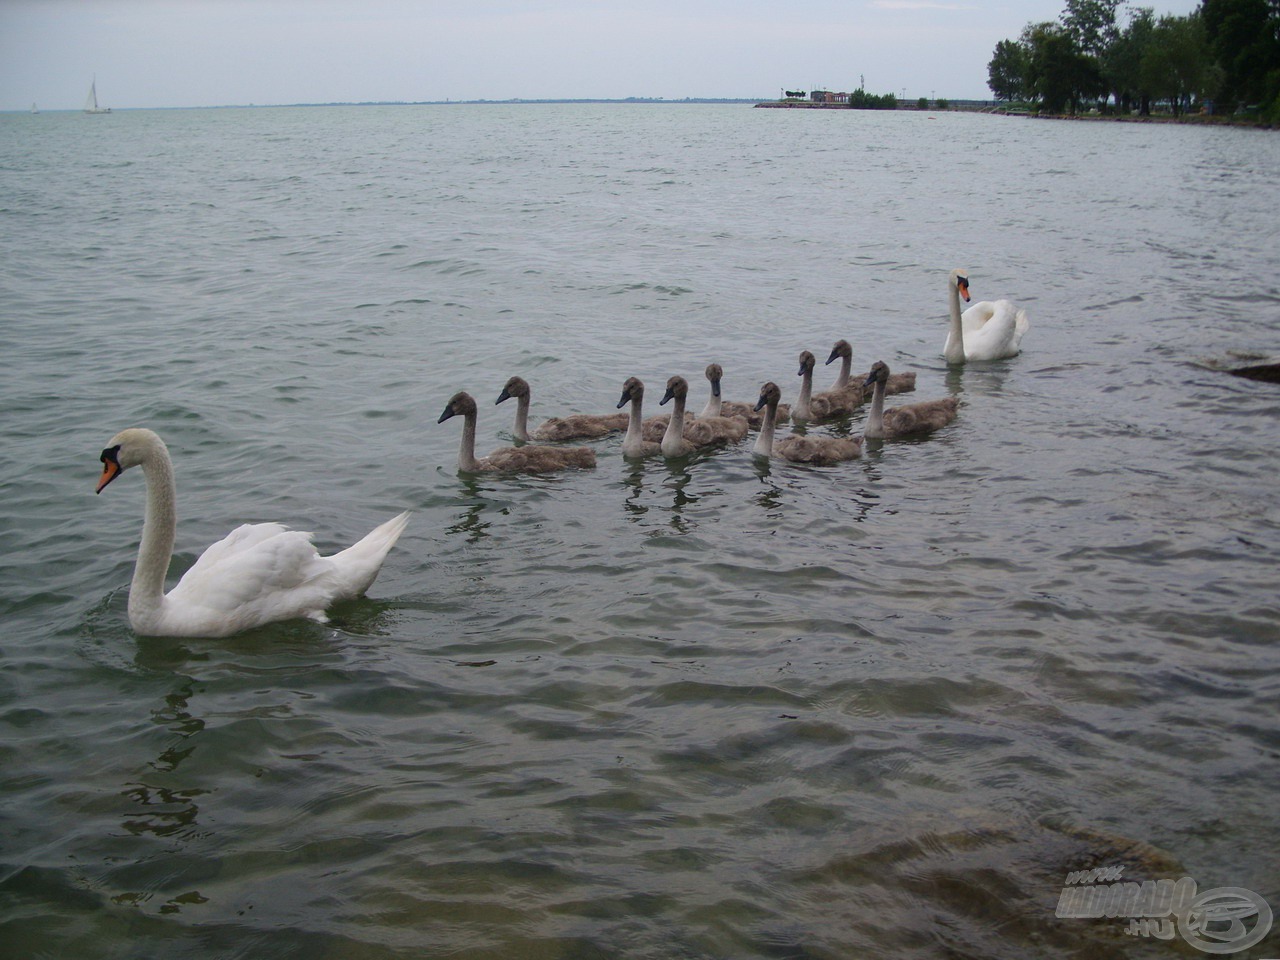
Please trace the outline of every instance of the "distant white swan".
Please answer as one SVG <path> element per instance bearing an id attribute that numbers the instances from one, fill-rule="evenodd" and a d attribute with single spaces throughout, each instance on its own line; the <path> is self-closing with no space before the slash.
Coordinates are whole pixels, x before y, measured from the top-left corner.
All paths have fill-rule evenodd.
<path id="1" fill-rule="evenodd" d="M 624 384 L 622 393 L 617 405 L 618 409 L 629 404 L 628 425 L 621 449 L 624 457 L 639 458 L 661 455 L 660 443 L 645 439 L 643 435 L 642 407 L 644 391 L 644 384 L 637 377 L 630 377 Z"/>
<path id="2" fill-rule="evenodd" d="M 904 437 L 927 435 L 950 423 L 957 415 L 958 402 L 955 396 L 896 407 L 888 410 L 884 409 L 885 384 L 890 378 L 889 367 L 882 361 L 878 361 L 873 365 L 865 383 L 873 388 L 872 402 L 864 430 L 864 438 L 869 439 L 892 439 Z"/>
<path id="3" fill-rule="evenodd" d="M 309 533 L 289 530 L 280 523 L 244 524 L 207 548 L 167 595 L 163 590 L 176 536 L 176 487 L 171 459 L 162 438 L 147 428 L 130 428 L 114 436 L 100 455 L 103 469 L 97 488 L 98 493 L 129 467 L 141 465 L 147 490 L 144 526 L 128 600 L 128 616 L 136 634 L 148 636 L 221 637 L 275 621 L 304 617 L 325 623 L 325 611 L 333 602 L 362 595 L 375 580 L 386 556 L 405 528 L 410 515 L 407 511 L 377 527 L 353 546 L 325 558 L 315 550 Z"/>
<path id="4" fill-rule="evenodd" d="M 572 439 L 594 439 L 626 429 L 627 417 L 623 414 L 611 414 L 599 415 L 579 414 L 546 420 L 530 434 L 528 420 L 531 392 L 527 381 L 518 376 L 513 376 L 507 382 L 494 404 L 500 404 L 513 397 L 518 401 L 513 431 L 517 440 L 558 441 Z"/>
<path id="5" fill-rule="evenodd" d="M 464 391 L 456 394 L 449 401 L 437 422 L 441 423 L 455 416 L 464 416 L 464 425 L 460 445 L 458 463 L 459 470 L 465 472 L 549 472 L 572 468 L 592 468 L 596 466 L 596 453 L 588 447 L 558 446 L 554 447 L 532 445 L 498 448 L 487 457 L 478 459 L 475 455 L 477 408 L 474 398 Z"/>
<path id="6" fill-rule="evenodd" d="M 818 464 L 830 464 L 855 459 L 861 455 L 861 441 L 855 438 L 842 438 L 823 436 L 794 434 L 775 440 L 776 411 L 781 394 L 779 387 L 773 381 L 763 385 L 757 407 L 764 410 L 763 421 L 752 452 L 759 456 L 783 458 L 789 461 Z"/>
<path id="7" fill-rule="evenodd" d="M 1009 300 L 985 301 L 974 304 L 961 315 L 960 298 L 970 301 L 968 271 L 956 268 L 949 275 L 949 298 L 950 324 L 943 352 L 948 363 L 1010 358 L 1019 354 L 1021 340 L 1029 328 L 1028 314 Z"/>
<path id="8" fill-rule="evenodd" d="M 667 457 L 683 456 L 710 445 L 744 439 L 748 431 L 748 423 L 744 420 L 723 417 L 707 418 L 696 418 L 686 424 L 685 416 L 688 388 L 688 383 L 683 377 L 674 376 L 669 379 L 666 392 L 660 403 L 664 405 L 674 399 L 674 408 L 660 444 L 663 455 Z"/>

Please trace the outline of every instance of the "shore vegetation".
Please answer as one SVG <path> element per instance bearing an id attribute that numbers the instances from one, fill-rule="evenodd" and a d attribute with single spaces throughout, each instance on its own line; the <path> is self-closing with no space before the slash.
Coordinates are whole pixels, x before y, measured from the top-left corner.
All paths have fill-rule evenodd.
<path id="1" fill-rule="evenodd" d="M 1163 112 L 1177 117 L 1186 115 L 1229 116 L 1271 124 L 1280 124 L 1280 0 L 1203 0 L 1188 16 L 1157 15 L 1152 7 L 1130 6 L 1120 0 L 1069 0 L 1057 21 L 1028 23 L 1018 38 L 998 41 L 988 66 L 988 85 L 997 100 L 1035 112 L 1054 114 L 1150 115 Z"/>

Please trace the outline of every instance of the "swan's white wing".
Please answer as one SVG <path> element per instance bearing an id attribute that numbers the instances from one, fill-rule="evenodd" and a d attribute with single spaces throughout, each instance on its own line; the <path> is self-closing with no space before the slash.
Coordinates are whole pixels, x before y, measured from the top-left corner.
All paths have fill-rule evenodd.
<path id="1" fill-rule="evenodd" d="M 997 303 L 990 301 L 981 301 L 973 304 L 964 311 L 961 316 L 962 329 L 967 339 L 970 334 L 981 330 L 996 312 Z"/>
<path id="2" fill-rule="evenodd" d="M 979 302 L 961 315 L 964 328 L 964 353 L 968 360 L 992 360 L 1016 356 L 1020 351 L 1019 341 L 1029 325 L 1025 311 L 1020 311 L 1012 301 L 1001 300 L 992 302 Z M 973 329 L 969 328 L 968 323 L 974 324 Z"/>
<path id="3" fill-rule="evenodd" d="M 336 554 L 321 559 L 331 564 L 332 576 L 336 590 L 335 598 L 347 598 L 362 595 L 375 580 L 388 553 L 398 540 L 412 515 L 406 511 L 380 525 L 355 544 Z"/>
<path id="4" fill-rule="evenodd" d="M 323 611 L 333 597 L 332 561 L 320 557 L 311 542 L 309 533 L 288 530 L 279 524 L 245 525 L 209 548 L 164 598 L 164 617 L 174 627 L 182 626 L 184 633 L 196 632 L 212 636 L 225 635 L 267 622 L 302 616 L 323 619 Z"/>
<path id="5" fill-rule="evenodd" d="M 203 568 L 215 566 L 229 557 L 253 548 L 259 543 L 289 530 L 285 525 L 273 522 L 266 523 L 244 524 L 238 527 L 221 540 L 210 545 L 196 561 L 184 577 L 201 577 Z"/>
<path id="6" fill-rule="evenodd" d="M 374 529 L 354 545 L 330 557 L 321 557 L 311 542 L 311 534 L 289 529 L 277 523 L 244 525 L 210 547 L 163 599 L 164 634 L 223 636 L 266 623 L 303 616 L 323 622 L 325 609 L 335 601 L 362 594 L 377 576 L 384 559 L 405 528 L 410 514 L 405 512 Z"/>
<path id="7" fill-rule="evenodd" d="M 1029 317 L 1025 309 L 1019 309 L 1016 314 L 1015 323 L 1016 334 L 1018 341 L 1029 329 Z"/>

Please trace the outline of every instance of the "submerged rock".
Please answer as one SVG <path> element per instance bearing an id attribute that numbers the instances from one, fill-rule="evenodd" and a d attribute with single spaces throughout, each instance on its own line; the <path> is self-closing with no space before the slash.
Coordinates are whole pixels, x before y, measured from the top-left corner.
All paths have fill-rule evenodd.
<path id="1" fill-rule="evenodd" d="M 1202 365 L 1209 369 L 1249 379 L 1273 383 L 1280 383 L 1280 357 L 1273 355 L 1231 351 L 1226 359 L 1205 361 Z"/>
<path id="2" fill-rule="evenodd" d="M 1246 366 L 1230 370 L 1231 374 L 1251 379 L 1274 383 L 1280 383 L 1280 363 L 1268 363 Z"/>

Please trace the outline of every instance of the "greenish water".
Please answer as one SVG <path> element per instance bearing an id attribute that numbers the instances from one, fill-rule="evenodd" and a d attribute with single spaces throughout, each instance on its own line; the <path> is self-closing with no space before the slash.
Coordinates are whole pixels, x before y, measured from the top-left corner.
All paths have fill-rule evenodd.
<path id="1" fill-rule="evenodd" d="M 1056 918 L 1067 871 L 1125 863 L 1127 879 L 1194 877 L 1201 888 L 1247 887 L 1278 909 L 1276 787 L 1280 392 L 1204 368 L 1238 351 L 1277 352 L 1279 141 L 1265 132 L 709 106 L 534 105 L 138 112 L 0 117 L 0 342 L 5 360 L 0 686 L 0 937 L 18 957 L 530 957 L 1169 956 L 1176 945 L 1123 935 L 1121 921 Z M 612 411 L 627 376 L 645 379 L 652 413 L 667 376 L 685 374 L 701 407 L 706 363 L 723 364 L 727 398 L 750 401 L 770 378 L 793 400 L 799 351 L 825 356 L 839 337 L 854 343 L 856 370 L 878 359 L 918 374 L 917 398 L 959 395 L 960 417 L 930 441 L 872 445 L 860 461 L 829 469 L 757 462 L 747 443 L 686 460 L 627 462 L 603 439 L 595 471 L 552 477 L 458 476 L 458 421 L 435 422 L 456 389 L 478 397 L 480 452 L 510 442 L 511 404 L 492 405 L 510 374 L 533 384 L 533 417 Z M 141 477 L 130 473 L 94 498 L 102 445 L 128 425 L 148 425 L 166 437 L 177 465 L 180 524 L 172 579 L 237 523 L 273 519 L 310 531 L 328 553 L 406 507 L 416 515 L 367 598 L 337 607 L 330 625 L 284 622 L 221 641 L 135 637 L 124 610 L 144 504 Z M 968 267 L 976 299 L 1015 298 L 1032 316 L 1021 357 L 949 371 L 942 361 L 948 269 Z M 1275 956 L 1275 933 L 1240 957 Z M 857 434 L 862 417 L 815 429 Z"/>

